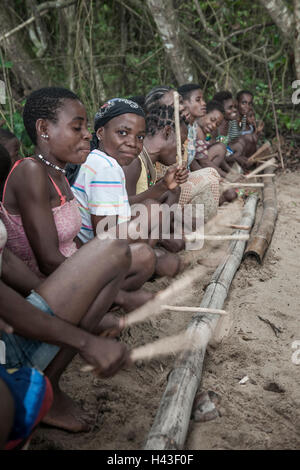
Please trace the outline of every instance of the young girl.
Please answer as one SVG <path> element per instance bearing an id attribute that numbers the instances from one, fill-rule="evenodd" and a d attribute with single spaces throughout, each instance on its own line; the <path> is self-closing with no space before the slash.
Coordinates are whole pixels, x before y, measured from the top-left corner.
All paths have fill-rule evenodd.
<path id="1" fill-rule="evenodd" d="M 147 134 L 144 141 L 144 149 L 148 155 L 152 163 L 147 166 L 151 169 L 151 164 L 155 171 L 155 180 L 166 177 L 168 169 L 172 166 L 176 164 L 176 156 L 177 152 L 175 134 L 174 111 L 173 106 L 157 105 L 152 107 L 146 119 L 147 125 Z M 204 212 L 205 220 L 208 220 L 217 210 L 219 198 L 219 177 L 215 169 L 209 168 L 197 171 L 188 173 L 187 181 L 180 185 L 180 193 L 178 202 L 182 206 L 185 204 L 204 204 Z M 139 173 L 131 173 L 130 167 L 128 167 L 129 189 L 129 193 L 131 197 L 137 189 Z M 187 130 L 184 124 L 181 127 L 181 133 L 182 143 L 187 138 Z"/>
<path id="2" fill-rule="evenodd" d="M 87 128 L 87 116 L 84 106 L 73 92 L 62 88 L 51 87 L 38 90 L 30 95 L 26 102 L 23 116 L 25 128 L 36 147 L 34 157 L 16 161 L 9 175 L 5 185 L 0 214 L 8 232 L 7 247 L 28 265 L 35 274 L 42 279 L 56 270 L 63 262 L 78 250 L 74 241 L 81 227 L 81 217 L 76 200 L 65 176 L 65 167 L 67 163 L 83 164 L 90 151 L 90 143 L 91 135 Z M 145 296 L 134 295 L 122 290 L 117 295 L 115 301 L 126 310 L 130 310 L 146 300 Z M 154 261 L 147 251 L 146 256 L 147 263 L 142 268 L 141 278 L 143 282 L 154 272 Z"/>
<path id="3" fill-rule="evenodd" d="M 104 104 L 95 115 L 94 149 L 89 155 L 85 164 L 81 168 L 72 189 L 79 203 L 82 216 L 82 224 L 79 237 L 83 243 L 95 236 L 97 232 L 97 226 L 104 219 L 118 224 L 117 231 L 122 230 L 122 223 L 130 225 L 131 215 L 131 210 L 126 189 L 124 172 L 122 168 L 135 160 L 142 150 L 145 133 L 145 119 L 143 110 L 138 104 L 127 99 L 116 98 Z M 140 267 L 139 270 L 148 268 L 144 258 L 143 252 L 151 254 L 156 263 L 156 273 L 172 276 L 176 274 L 180 268 L 180 259 L 176 256 L 169 254 L 157 259 L 151 247 L 155 244 L 150 235 L 151 229 L 144 243 L 134 243 L 130 245 L 132 256 L 132 275 L 130 279 L 130 288 L 137 289 L 145 280 L 136 270 L 136 266 Z M 148 227 L 151 227 L 150 211 L 152 203 L 157 205 L 156 201 L 148 200 L 149 211 L 148 216 Z M 129 242 L 134 242 L 128 237 Z M 143 201 L 144 206 L 147 201 Z"/>

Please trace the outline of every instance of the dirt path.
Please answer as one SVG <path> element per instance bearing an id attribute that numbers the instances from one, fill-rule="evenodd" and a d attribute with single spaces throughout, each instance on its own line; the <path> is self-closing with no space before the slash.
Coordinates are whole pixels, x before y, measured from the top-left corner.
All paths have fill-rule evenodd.
<path id="1" fill-rule="evenodd" d="M 191 422 L 185 449 L 297 449 L 300 444 L 300 366 L 292 363 L 292 343 L 298 340 L 300 349 L 300 272 L 299 268 L 300 240 L 300 173 L 285 173 L 277 177 L 278 202 L 279 214 L 275 234 L 263 264 L 259 266 L 252 260 L 243 263 L 235 277 L 225 307 L 234 315 L 234 323 L 229 335 L 217 348 L 208 347 L 201 389 L 215 391 L 221 398 L 219 409 L 221 416 L 212 421 L 201 423 Z M 77 357 L 64 375 L 62 384 L 64 389 L 94 417 L 95 423 L 91 432 L 74 435 L 50 428 L 39 428 L 32 442 L 31 449 L 142 449 L 156 413 L 174 357 L 142 363 L 131 369 L 121 371 L 116 377 L 105 381 L 79 371 L 83 362 Z M 158 319 L 131 328 L 123 337 L 130 346 L 140 345 L 164 336 L 176 333 L 185 328 L 190 318 L 187 314 L 166 314 Z M 185 305 L 199 305 L 205 287 L 214 269 L 214 265 L 204 280 L 183 295 Z M 165 278 L 147 285 L 149 290 L 158 290 L 169 284 Z M 200 252 L 202 258 L 213 257 L 213 251 L 211 247 Z M 246 375 L 250 378 L 243 386 L 238 382 Z M 192 262 L 196 263 L 196 254 L 188 254 Z M 277 335 L 266 320 L 278 328 Z"/>

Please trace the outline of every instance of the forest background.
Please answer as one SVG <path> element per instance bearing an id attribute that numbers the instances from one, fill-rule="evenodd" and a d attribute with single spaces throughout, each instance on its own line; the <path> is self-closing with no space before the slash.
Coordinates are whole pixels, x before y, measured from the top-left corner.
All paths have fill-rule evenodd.
<path id="1" fill-rule="evenodd" d="M 91 120 L 98 107 L 107 99 L 117 96 L 145 95 L 155 86 L 160 84 L 177 86 L 187 82 L 200 83 L 204 90 L 206 99 L 210 99 L 217 90 L 228 89 L 234 94 L 241 89 L 250 89 L 255 95 L 255 108 L 259 118 L 265 121 L 265 137 L 275 135 L 272 107 L 271 85 L 280 132 L 288 141 L 291 147 L 299 147 L 300 133 L 299 99 L 292 102 L 292 96 L 300 96 L 300 0 L 108 0 L 64 0 L 48 1 L 26 0 L 0 0 L 0 124 L 14 132 L 23 141 L 22 153 L 26 154 L 31 151 L 29 139 L 23 127 L 22 110 L 26 97 L 34 89 L 49 85 L 63 86 L 76 92 L 86 106 Z"/>

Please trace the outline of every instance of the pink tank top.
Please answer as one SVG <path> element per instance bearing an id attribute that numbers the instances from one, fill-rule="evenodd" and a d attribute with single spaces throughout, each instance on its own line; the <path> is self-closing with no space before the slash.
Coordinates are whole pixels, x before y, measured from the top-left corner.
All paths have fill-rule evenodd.
<path id="1" fill-rule="evenodd" d="M 61 202 L 60 206 L 52 208 L 53 216 L 57 231 L 59 243 L 59 250 L 64 257 L 69 257 L 77 251 L 74 239 L 81 229 L 81 217 L 77 203 L 76 198 L 66 202 L 66 198 L 62 193 L 50 175 L 48 175 L 58 194 Z M 3 201 L 0 205 L 0 215 L 2 220 L 5 225 L 7 232 L 7 242 L 6 246 L 17 256 L 25 262 L 31 270 L 37 274 L 41 278 L 46 277 L 40 272 L 36 258 L 32 250 L 24 229 L 21 216 L 11 214 L 5 209 L 4 204 L 5 194 L 7 182 L 9 177 L 18 164 L 25 159 L 17 161 L 12 168 L 8 176 L 4 187 L 3 196 Z"/>

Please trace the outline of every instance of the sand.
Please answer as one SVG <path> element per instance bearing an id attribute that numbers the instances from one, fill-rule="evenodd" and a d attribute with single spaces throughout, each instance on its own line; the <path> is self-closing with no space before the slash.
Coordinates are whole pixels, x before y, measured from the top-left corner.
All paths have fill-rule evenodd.
<path id="1" fill-rule="evenodd" d="M 279 215 L 273 239 L 261 267 L 252 258 L 243 262 L 234 279 L 224 308 L 232 314 L 233 322 L 229 333 L 217 347 L 208 346 L 202 379 L 199 391 L 213 391 L 219 396 L 218 417 L 210 421 L 200 422 L 191 419 L 184 449 L 297 449 L 300 445 L 300 274 L 299 266 L 300 218 L 300 172 L 287 171 L 276 176 Z M 90 433 L 71 434 L 54 428 L 39 427 L 32 441 L 30 449 L 94 449 L 137 450 L 142 449 L 156 414 L 175 356 L 138 363 L 130 369 L 122 370 L 114 378 L 103 380 L 80 370 L 84 362 L 77 356 L 62 377 L 62 388 L 93 416 L 94 424 Z M 192 314 L 179 312 L 165 312 L 155 319 L 132 327 L 123 334 L 122 339 L 131 348 L 184 330 Z M 203 250 L 185 254 L 193 266 L 199 259 L 211 266 L 206 276 L 186 291 L 180 293 L 178 304 L 199 306 L 205 287 L 219 260 L 215 250 L 218 245 L 206 244 Z M 152 291 L 157 291 L 169 285 L 169 280 L 162 278 L 145 286 Z M 244 385 L 239 383 L 245 375 L 249 378 Z M 261 211 L 261 203 L 258 208 L 257 219 Z M 293 345 L 298 347 L 299 355 L 296 349 L 291 349 Z"/>

